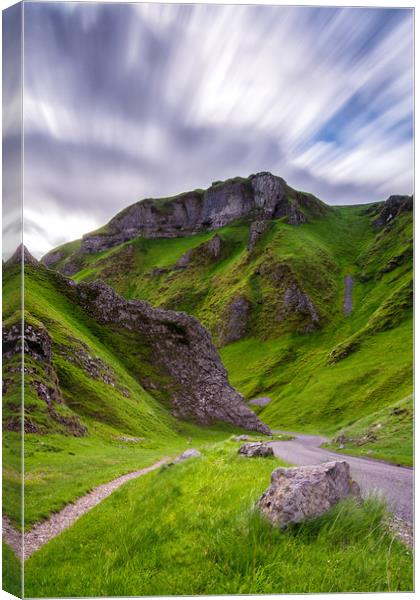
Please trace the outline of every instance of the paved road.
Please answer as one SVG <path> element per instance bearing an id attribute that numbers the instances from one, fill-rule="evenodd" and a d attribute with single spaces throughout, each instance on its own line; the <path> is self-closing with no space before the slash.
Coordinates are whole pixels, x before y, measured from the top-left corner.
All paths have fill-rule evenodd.
<path id="1" fill-rule="evenodd" d="M 344 313 L 346 317 L 351 314 L 353 306 L 352 298 L 353 284 L 353 280 L 351 276 L 347 275 L 344 280 L 345 291 L 344 296 Z"/>
<path id="2" fill-rule="evenodd" d="M 394 511 L 395 515 L 411 525 L 413 524 L 413 496 L 414 474 L 412 468 L 400 467 L 371 459 L 355 457 L 336 453 L 318 446 L 328 439 L 320 436 L 306 435 L 293 433 L 295 439 L 283 442 L 271 442 L 275 455 L 290 463 L 301 466 L 302 465 L 317 464 L 339 459 L 349 462 L 352 477 L 359 483 L 363 497 L 372 492 L 378 492 L 387 502 L 389 507 Z"/>

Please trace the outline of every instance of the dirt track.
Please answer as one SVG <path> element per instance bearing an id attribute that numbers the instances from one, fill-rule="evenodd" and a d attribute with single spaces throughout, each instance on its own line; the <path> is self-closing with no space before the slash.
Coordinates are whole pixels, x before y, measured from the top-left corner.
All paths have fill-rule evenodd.
<path id="1" fill-rule="evenodd" d="M 25 532 L 24 539 L 23 558 L 26 559 L 34 552 L 40 548 L 50 540 L 72 525 L 76 520 L 111 494 L 115 490 L 128 481 L 134 479 L 158 468 L 167 462 L 169 458 L 164 458 L 151 466 L 126 474 L 96 488 L 84 496 L 78 499 L 73 503 L 67 505 L 59 513 L 53 513 L 47 520 L 35 525 L 30 531 Z M 21 534 L 14 529 L 7 518 L 3 516 L 3 538 L 5 542 L 9 544 L 19 558 L 22 558 L 22 543 Z"/>

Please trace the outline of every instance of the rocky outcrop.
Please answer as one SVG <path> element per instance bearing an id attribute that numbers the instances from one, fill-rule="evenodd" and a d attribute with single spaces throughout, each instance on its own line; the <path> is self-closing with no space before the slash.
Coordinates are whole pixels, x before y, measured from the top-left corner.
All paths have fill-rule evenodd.
<path id="1" fill-rule="evenodd" d="M 242 446 L 238 451 L 239 454 L 246 457 L 263 457 L 274 456 L 274 452 L 272 447 L 264 444 L 260 442 L 250 442 L 252 443 L 247 443 Z"/>
<path id="2" fill-rule="evenodd" d="M 209 240 L 201 244 L 194 248 L 187 250 L 177 261 L 174 268 L 176 270 L 183 269 L 191 265 L 209 263 L 217 260 L 221 257 L 223 246 L 222 238 L 217 234 Z"/>
<path id="3" fill-rule="evenodd" d="M 25 384 L 32 388 L 36 394 L 45 404 L 46 412 L 51 419 L 65 428 L 66 432 L 78 437 L 86 434 L 87 430 L 76 415 L 64 414 L 60 406 L 64 404 L 57 375 L 52 362 L 52 344 L 51 339 L 46 329 L 40 325 L 34 325 L 25 321 L 23 331 L 24 348 L 23 365 Z M 5 368 L 6 374 L 9 370 L 7 361 L 22 352 L 22 336 L 21 323 L 19 322 L 3 328 L 3 359 L 6 363 Z M 24 425 L 24 433 L 44 433 L 44 428 L 36 423 L 27 412 L 27 408 L 25 406 Z M 19 414 L 6 421 L 5 428 L 9 430 L 21 431 L 21 415 Z M 9 382 L 6 376 L 5 379 L 8 387 Z M 14 366 L 12 371 L 16 372 Z M 14 406 L 18 408 L 20 413 L 20 407 Z"/>
<path id="4" fill-rule="evenodd" d="M 184 313 L 152 308 L 148 303 L 141 301 L 126 301 L 108 286 L 98 281 L 91 284 L 69 285 L 69 292 L 74 294 L 76 301 L 94 318 L 100 322 L 127 332 L 134 338 L 141 347 L 147 346 L 150 350 L 154 366 L 158 372 L 148 376 L 148 380 L 140 382 L 153 393 L 153 389 L 163 389 L 170 400 L 173 414 L 180 418 L 193 420 L 201 424 L 209 424 L 221 421 L 264 433 L 271 432 L 246 405 L 242 396 L 229 385 L 227 374 L 208 333 L 196 319 Z"/>
<path id="5" fill-rule="evenodd" d="M 297 225 L 304 223 L 310 218 L 320 216 L 329 210 L 327 206 L 313 196 L 296 191 L 289 187 L 283 179 L 265 171 L 246 178 L 236 178 L 214 183 L 206 191 L 198 190 L 184 193 L 174 197 L 155 200 L 146 199 L 130 206 L 119 213 L 101 230 L 83 236 L 80 254 L 93 253 L 112 247 L 139 236 L 150 238 L 161 237 L 166 238 L 186 236 L 201 232 L 218 229 L 237 219 L 246 218 L 253 220 L 264 220 L 276 218 L 285 218 L 290 224 Z M 54 260 L 56 251 L 51 251 L 43 260 L 45 264 L 51 265 Z"/>
<path id="6" fill-rule="evenodd" d="M 258 220 L 251 223 L 249 237 L 247 247 L 248 252 L 251 253 L 258 241 L 261 237 L 267 230 L 269 225 L 269 221 L 265 220 Z"/>
<path id="7" fill-rule="evenodd" d="M 270 487 L 261 497 L 258 502 L 258 507 L 265 516 L 275 525 L 283 528 L 290 523 L 297 523 L 318 517 L 329 511 L 337 502 L 350 496 L 360 499 L 360 489 L 358 485 L 351 477 L 348 463 L 344 461 L 336 461 L 317 465 L 292 468 L 279 468 L 272 472 Z"/>
<path id="8" fill-rule="evenodd" d="M 373 226 L 378 229 L 392 222 L 399 214 L 413 210 L 413 196 L 408 196 L 392 195 L 381 205 L 380 205 L 378 210 L 379 214 L 373 221 Z"/>
<path id="9" fill-rule="evenodd" d="M 219 336 L 221 345 L 225 345 L 232 342 L 239 340 L 246 335 L 247 322 L 251 308 L 250 302 L 244 296 L 239 296 L 232 301 L 227 307 L 222 318 L 222 323 Z"/>
<path id="10" fill-rule="evenodd" d="M 306 333 L 314 330 L 319 320 L 317 312 L 311 300 L 307 294 L 301 290 L 297 284 L 293 282 L 286 290 L 284 294 L 284 309 L 279 316 L 280 320 L 286 315 L 295 314 L 297 315 L 305 321 L 302 328 L 302 332 Z"/>
<path id="11" fill-rule="evenodd" d="M 21 263 L 35 265 L 39 262 L 31 254 L 26 247 L 21 243 L 17 248 L 12 256 L 6 261 L 4 266 L 7 267 L 17 264 L 23 264 Z"/>
<path id="12" fill-rule="evenodd" d="M 88 346 L 82 342 L 78 341 L 77 345 L 70 344 L 55 344 L 55 353 L 85 372 L 89 378 L 98 380 L 118 390 L 124 397 L 129 397 L 129 391 L 118 383 L 116 376 L 112 368 L 99 358 L 92 355 L 89 350 Z"/>

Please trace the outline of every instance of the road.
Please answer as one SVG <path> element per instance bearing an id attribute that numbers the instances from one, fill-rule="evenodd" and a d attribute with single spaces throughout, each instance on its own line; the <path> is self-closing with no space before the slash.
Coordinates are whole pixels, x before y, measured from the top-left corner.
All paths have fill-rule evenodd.
<path id="1" fill-rule="evenodd" d="M 390 509 L 401 519 L 410 525 L 413 525 L 413 499 L 414 473 L 412 469 L 398 466 L 371 459 L 339 454 L 320 447 L 322 443 L 328 441 L 325 437 L 292 433 L 296 439 L 283 442 L 270 442 L 276 456 L 292 464 L 300 466 L 305 465 L 317 464 L 334 460 L 344 460 L 349 463 L 352 476 L 359 484 L 363 496 L 375 492 L 385 499 Z"/>
<path id="2" fill-rule="evenodd" d="M 347 275 L 344 280 L 345 291 L 344 296 L 344 312 L 345 316 L 349 316 L 351 314 L 353 307 L 352 295 L 353 287 L 353 280 L 351 276 Z"/>

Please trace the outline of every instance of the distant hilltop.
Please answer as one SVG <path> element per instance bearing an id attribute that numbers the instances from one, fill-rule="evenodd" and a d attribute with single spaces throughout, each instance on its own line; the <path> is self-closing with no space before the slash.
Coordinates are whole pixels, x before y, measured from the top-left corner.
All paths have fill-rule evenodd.
<path id="1" fill-rule="evenodd" d="M 124 209 L 100 229 L 83 236 L 80 253 L 94 253 L 112 247 L 139 236 L 150 238 L 161 238 L 181 237 L 217 229 L 241 218 L 248 218 L 252 220 L 264 220 L 284 217 L 290 224 L 297 225 L 326 214 L 330 210 L 328 206 L 311 194 L 297 191 L 287 185 L 285 180 L 268 172 L 262 172 L 245 178 L 237 177 L 223 181 L 216 181 L 206 190 L 197 189 L 171 197 L 156 199 L 144 199 Z M 48 267 L 56 262 L 54 251 L 47 254 L 43 261 Z"/>

